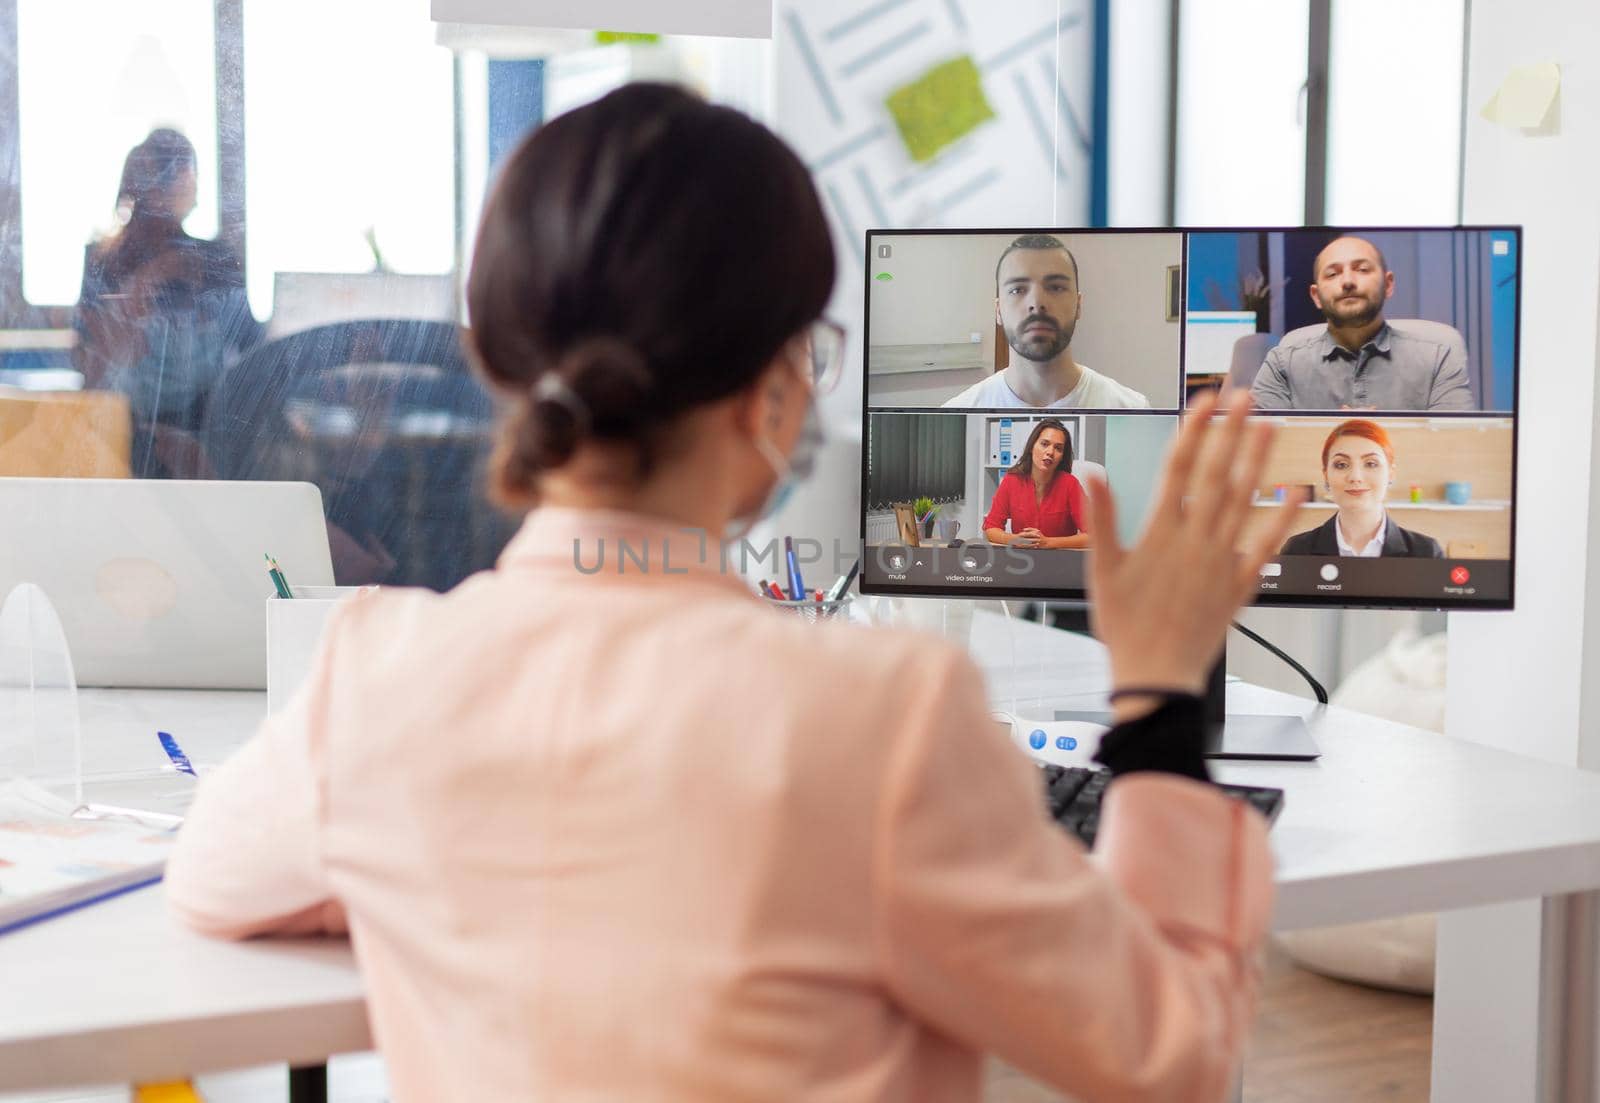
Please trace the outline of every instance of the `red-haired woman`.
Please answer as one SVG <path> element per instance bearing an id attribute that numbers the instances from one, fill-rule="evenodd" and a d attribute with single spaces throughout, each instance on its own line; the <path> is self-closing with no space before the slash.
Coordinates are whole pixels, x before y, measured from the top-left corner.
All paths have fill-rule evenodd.
<path id="1" fill-rule="evenodd" d="M 1395 459 L 1392 441 L 1382 426 L 1369 420 L 1355 419 L 1340 424 L 1327 436 L 1321 456 L 1325 485 L 1337 508 L 1334 516 L 1317 528 L 1289 537 L 1279 554 L 1360 557 L 1443 557 L 1441 545 L 1432 537 L 1403 528 L 1388 518 L 1384 502 L 1395 474 Z"/>

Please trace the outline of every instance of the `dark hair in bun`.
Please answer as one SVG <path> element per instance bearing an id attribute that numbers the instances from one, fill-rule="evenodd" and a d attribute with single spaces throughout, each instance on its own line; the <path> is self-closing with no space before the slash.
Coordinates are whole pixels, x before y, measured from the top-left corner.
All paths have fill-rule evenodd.
<path id="1" fill-rule="evenodd" d="M 636 442 L 641 474 L 650 471 L 662 431 L 690 408 L 735 394 L 750 385 L 789 339 L 822 314 L 834 282 L 834 255 L 825 218 L 806 168 L 789 148 L 763 125 L 729 108 L 711 105 L 679 87 L 634 83 L 550 122 L 523 141 L 507 159 L 484 210 L 467 285 L 472 349 L 481 372 L 512 399 L 495 462 L 495 484 L 501 498 L 523 505 L 535 501 L 540 475 L 563 464 L 588 439 Z"/>

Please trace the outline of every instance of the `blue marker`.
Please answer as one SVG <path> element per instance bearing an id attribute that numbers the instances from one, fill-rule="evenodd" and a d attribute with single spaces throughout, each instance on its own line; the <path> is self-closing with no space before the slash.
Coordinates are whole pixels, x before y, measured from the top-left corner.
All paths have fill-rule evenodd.
<path id="1" fill-rule="evenodd" d="M 785 552 L 790 585 L 790 599 L 796 601 L 804 600 L 806 596 L 805 587 L 794 549 L 792 537 L 785 537 Z"/>
<path id="2" fill-rule="evenodd" d="M 177 743 L 173 736 L 168 733 L 158 731 L 158 737 L 165 751 L 177 770 L 187 773 L 193 776 L 197 775 L 189 760 Z"/>

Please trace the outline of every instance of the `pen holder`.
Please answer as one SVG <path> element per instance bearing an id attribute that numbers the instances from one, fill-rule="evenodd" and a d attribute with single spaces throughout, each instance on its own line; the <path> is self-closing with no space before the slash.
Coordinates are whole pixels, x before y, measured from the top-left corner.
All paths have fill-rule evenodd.
<path id="1" fill-rule="evenodd" d="M 267 662 L 267 708 L 269 713 L 276 713 L 284 707 L 310 672 L 327 621 L 339 603 L 371 587 L 337 586 L 295 586 L 292 599 L 266 598 Z"/>
<path id="2" fill-rule="evenodd" d="M 818 621 L 832 619 L 836 617 L 842 620 L 849 620 L 849 607 L 853 599 L 852 595 L 847 594 L 837 599 L 769 600 L 768 604 L 775 608 L 791 610 L 808 621 Z"/>

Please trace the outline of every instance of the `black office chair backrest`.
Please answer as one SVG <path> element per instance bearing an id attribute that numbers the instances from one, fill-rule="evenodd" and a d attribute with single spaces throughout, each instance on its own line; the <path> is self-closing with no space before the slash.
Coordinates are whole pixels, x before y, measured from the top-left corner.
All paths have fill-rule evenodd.
<path id="1" fill-rule="evenodd" d="M 299 332 L 254 348 L 226 372 L 208 400 L 203 444 L 217 477 L 227 479 L 287 479 L 313 482 L 322 490 L 339 583 L 374 582 L 448 588 L 473 571 L 491 565 L 515 526 L 514 520 L 495 509 L 484 494 L 484 463 L 492 443 L 494 408 L 489 394 L 467 366 L 457 327 L 449 323 L 400 319 L 337 323 Z"/>

